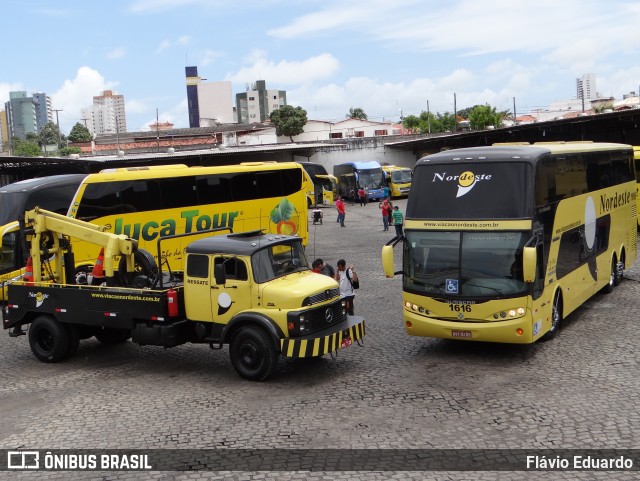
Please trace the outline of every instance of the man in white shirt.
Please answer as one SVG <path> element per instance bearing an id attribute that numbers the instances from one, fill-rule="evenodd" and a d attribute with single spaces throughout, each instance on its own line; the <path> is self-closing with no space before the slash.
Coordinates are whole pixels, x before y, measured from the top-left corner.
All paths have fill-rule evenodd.
<path id="1" fill-rule="evenodd" d="M 350 315 L 354 315 L 354 298 L 355 296 L 352 281 L 358 280 L 357 275 L 353 269 L 353 265 L 348 268 L 347 269 L 345 259 L 340 259 L 337 263 L 337 270 L 334 278 L 339 282 L 340 290 L 340 296 L 345 300 L 347 313 Z"/>

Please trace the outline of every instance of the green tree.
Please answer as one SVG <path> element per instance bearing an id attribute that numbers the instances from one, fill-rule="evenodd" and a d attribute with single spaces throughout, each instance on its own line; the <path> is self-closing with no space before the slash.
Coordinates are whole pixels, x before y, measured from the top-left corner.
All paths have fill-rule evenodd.
<path id="1" fill-rule="evenodd" d="M 414 115 L 410 115 L 403 118 L 402 124 L 405 129 L 412 133 L 415 133 L 422 129 L 420 127 L 421 119 Z"/>
<path id="2" fill-rule="evenodd" d="M 355 107 L 350 107 L 349 112 L 346 116 L 347 119 L 353 119 L 368 120 L 368 116 L 367 115 L 363 109 L 358 107 L 354 108 Z"/>
<path id="3" fill-rule="evenodd" d="M 78 122 L 72 128 L 67 139 L 71 142 L 88 142 L 92 140 L 92 136 L 88 128 Z"/>
<path id="4" fill-rule="evenodd" d="M 307 112 L 299 106 L 295 107 L 288 105 L 284 105 L 270 114 L 270 120 L 275 126 L 277 136 L 288 136 L 293 143 L 293 136 L 301 134 L 304 130 L 304 126 L 307 122 Z"/>
<path id="5" fill-rule="evenodd" d="M 68 156 L 72 154 L 81 154 L 81 151 L 82 152 L 80 147 L 70 146 L 72 147 L 64 147 L 59 150 L 58 154 L 61 156 Z"/>
<path id="6" fill-rule="evenodd" d="M 20 157 L 38 157 L 42 155 L 41 149 L 37 142 L 33 140 L 25 140 L 14 138 L 13 141 L 14 146 L 13 151 L 13 155 Z"/>
<path id="7" fill-rule="evenodd" d="M 57 127 L 53 122 L 50 121 L 45 124 L 43 128 L 39 134 L 39 141 L 40 145 L 44 146 L 49 145 L 58 145 L 59 138 L 62 143 L 62 138 Z"/>
<path id="8" fill-rule="evenodd" d="M 488 105 L 478 105 L 473 107 L 469 113 L 468 119 L 473 129 L 484 129 L 489 126 L 500 127 L 501 124 L 507 113 L 505 112 L 497 112 L 495 107 L 492 107 Z"/>

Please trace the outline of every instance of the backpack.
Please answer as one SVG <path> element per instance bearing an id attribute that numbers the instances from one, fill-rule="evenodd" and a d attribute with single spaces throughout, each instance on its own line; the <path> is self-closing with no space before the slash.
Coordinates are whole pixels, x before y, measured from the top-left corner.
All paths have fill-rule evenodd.
<path id="1" fill-rule="evenodd" d="M 359 278 L 356 280 L 352 280 L 349 274 L 349 270 L 351 269 L 347 269 L 345 270 L 347 279 L 349 280 L 351 284 L 353 289 L 359 289 Z"/>

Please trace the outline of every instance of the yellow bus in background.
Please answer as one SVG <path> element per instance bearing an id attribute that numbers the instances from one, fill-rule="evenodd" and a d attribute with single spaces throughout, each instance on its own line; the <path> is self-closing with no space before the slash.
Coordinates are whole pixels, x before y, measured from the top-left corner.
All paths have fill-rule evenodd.
<path id="1" fill-rule="evenodd" d="M 261 229 L 268 233 L 300 236 L 306 246 L 308 239 L 308 211 L 307 194 L 312 188 L 300 164 L 293 162 L 250 162 L 234 165 L 207 167 L 162 166 L 109 169 L 87 176 L 80 186 L 66 215 L 96 224 L 107 226 L 109 232 L 126 235 L 137 240 L 140 249 L 157 258 L 158 238 L 225 227 L 237 232 Z M 163 241 L 160 262 L 167 263 L 170 270 L 183 271 L 184 247 L 200 237 L 196 235 Z M 87 269 L 95 263 L 98 254 L 92 244 L 81 242 L 74 242 L 75 265 Z"/>
<path id="2" fill-rule="evenodd" d="M 399 272 L 403 277 L 403 313 L 405 328 L 410 335 L 464 340 L 512 343 L 529 343 L 556 335 L 564 318 L 600 290 L 610 292 L 622 281 L 624 269 L 632 266 L 637 254 L 637 183 L 634 173 L 634 150 L 630 145 L 586 142 L 549 143 L 526 145 L 507 145 L 450 150 L 425 157 L 417 162 L 406 210 L 404 236 L 398 236 L 382 248 L 383 269 L 388 278 Z M 403 244 L 402 271 L 394 272 L 393 246 Z"/>
<path id="3" fill-rule="evenodd" d="M 389 187 L 391 198 L 405 197 L 408 196 L 411 187 L 412 175 L 412 170 L 406 167 L 400 167 L 393 165 L 383 165 L 382 168 L 388 188 Z"/>

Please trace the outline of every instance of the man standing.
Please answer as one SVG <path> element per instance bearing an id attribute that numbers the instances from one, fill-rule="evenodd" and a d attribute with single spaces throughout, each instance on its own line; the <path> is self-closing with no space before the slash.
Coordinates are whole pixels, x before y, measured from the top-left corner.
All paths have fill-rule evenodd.
<path id="1" fill-rule="evenodd" d="M 389 218 L 391 210 L 391 206 L 386 198 L 382 203 L 379 203 L 379 208 L 380 208 L 382 212 L 383 226 L 383 230 L 388 232 L 389 228 Z"/>
<path id="2" fill-rule="evenodd" d="M 397 237 L 398 236 L 402 236 L 403 234 L 403 230 L 402 226 L 403 220 L 403 215 L 398 206 L 397 205 L 393 207 L 392 217 L 393 219 L 393 223 L 395 227 Z"/>
<path id="3" fill-rule="evenodd" d="M 357 275 L 353 269 L 353 266 L 346 268 L 346 262 L 344 259 L 340 259 L 337 263 L 337 269 L 335 279 L 339 282 L 340 290 L 340 297 L 345 300 L 347 313 L 350 315 L 354 315 L 354 297 L 355 297 L 352 280 L 358 280 Z"/>
<path id="4" fill-rule="evenodd" d="M 345 227 L 344 223 L 346 211 L 344 203 L 341 197 L 338 197 L 338 199 L 336 202 L 336 208 L 338 212 L 338 217 L 337 222 L 339 222 L 341 226 L 341 227 Z"/>

